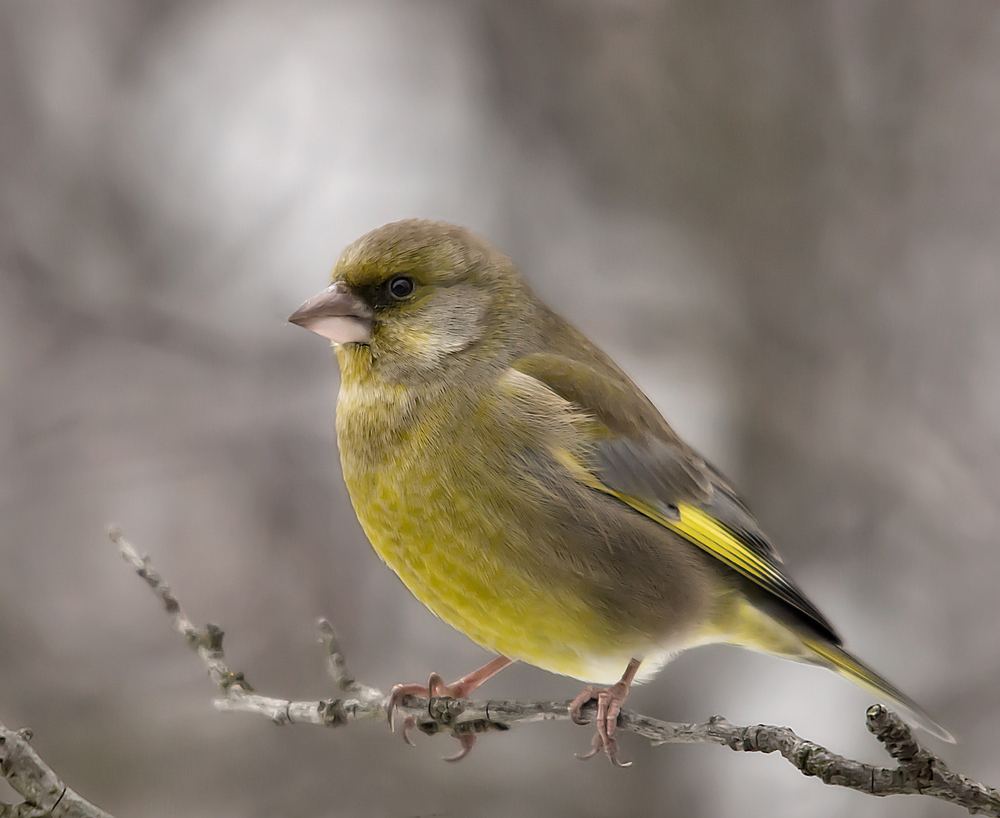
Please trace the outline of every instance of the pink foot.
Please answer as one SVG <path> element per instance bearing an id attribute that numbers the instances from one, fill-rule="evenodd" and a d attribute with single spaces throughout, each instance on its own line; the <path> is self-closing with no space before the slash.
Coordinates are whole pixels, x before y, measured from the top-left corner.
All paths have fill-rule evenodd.
<path id="1" fill-rule="evenodd" d="M 426 686 L 412 683 L 394 685 L 390 694 L 387 709 L 387 716 L 390 728 L 394 730 L 393 714 L 395 709 L 406 696 L 414 696 L 427 699 L 444 697 L 453 698 L 465 698 L 483 683 L 513 661 L 505 656 L 499 656 L 486 665 L 456 681 L 451 685 L 446 685 L 439 674 L 431 673 Z M 462 734 L 458 739 L 462 747 L 457 755 L 443 759 L 450 762 L 460 761 L 471 751 L 476 739 L 475 734 Z M 416 724 L 411 716 L 404 720 L 402 731 L 403 740 L 412 746 L 407 732 Z"/>
<path id="2" fill-rule="evenodd" d="M 582 707 L 592 700 L 597 700 L 597 716 L 596 721 L 597 733 L 594 737 L 592 751 L 578 758 L 587 759 L 603 750 L 613 765 L 621 767 L 630 766 L 632 762 L 623 763 L 618 760 L 617 753 L 618 749 L 614 735 L 617 729 L 617 720 L 623 705 L 628 697 L 631 685 L 640 664 L 640 660 L 632 659 L 620 681 L 609 687 L 589 686 L 570 703 L 569 714 L 573 722 L 582 725 L 588 722 L 582 715 Z"/>

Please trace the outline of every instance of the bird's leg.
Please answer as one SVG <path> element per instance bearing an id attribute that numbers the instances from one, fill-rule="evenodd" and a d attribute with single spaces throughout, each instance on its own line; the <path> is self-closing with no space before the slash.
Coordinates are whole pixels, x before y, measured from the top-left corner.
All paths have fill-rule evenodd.
<path id="1" fill-rule="evenodd" d="M 589 686 L 573 700 L 569 708 L 570 717 L 576 723 L 582 725 L 587 723 L 581 712 L 582 707 L 593 699 L 597 699 L 597 734 L 595 735 L 591 752 L 579 758 L 586 759 L 603 750 L 615 766 L 630 766 L 632 762 L 620 763 L 617 757 L 617 743 L 614 737 L 617 727 L 617 718 L 630 692 L 630 688 L 642 660 L 633 658 L 629 663 L 621 679 L 610 687 Z"/>
<path id="2" fill-rule="evenodd" d="M 387 709 L 387 716 L 390 729 L 394 729 L 393 716 L 394 710 L 404 697 L 411 695 L 429 699 L 437 697 L 465 698 L 486 681 L 514 661 L 505 656 L 499 656 L 482 667 L 462 677 L 450 685 L 446 685 L 439 674 L 431 673 L 426 686 L 414 683 L 394 685 L 390 694 Z M 467 755 L 475 741 L 475 735 L 467 734 L 459 738 L 463 748 L 458 756 L 445 759 L 449 761 L 459 761 Z M 407 745 L 411 743 L 406 732 L 414 725 L 413 719 L 409 717 L 403 723 L 402 736 Z"/>

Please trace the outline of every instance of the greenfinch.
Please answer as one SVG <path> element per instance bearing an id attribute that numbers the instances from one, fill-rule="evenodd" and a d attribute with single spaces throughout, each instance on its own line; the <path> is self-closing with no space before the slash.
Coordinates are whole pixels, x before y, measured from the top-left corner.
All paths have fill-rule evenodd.
<path id="1" fill-rule="evenodd" d="M 597 699 L 595 748 L 618 763 L 614 728 L 632 682 L 646 680 L 681 650 L 710 643 L 727 643 L 829 668 L 903 709 L 915 723 L 943 739 L 952 740 L 915 702 L 844 649 L 835 629 L 788 576 L 774 547 L 723 474 L 678 437 L 651 402 L 606 354 L 539 300 L 514 264 L 486 241 L 464 228 L 440 222 L 406 220 L 379 227 L 346 248 L 335 265 L 331 285 L 288 319 L 333 341 L 342 375 L 335 421 L 343 473 L 359 521 L 379 556 L 432 612 L 499 657 L 449 687 L 433 674 L 428 685 L 398 685 L 392 702 L 407 694 L 465 696 L 514 659 L 591 683 L 569 708 L 575 721 L 582 722 L 581 707 Z"/>

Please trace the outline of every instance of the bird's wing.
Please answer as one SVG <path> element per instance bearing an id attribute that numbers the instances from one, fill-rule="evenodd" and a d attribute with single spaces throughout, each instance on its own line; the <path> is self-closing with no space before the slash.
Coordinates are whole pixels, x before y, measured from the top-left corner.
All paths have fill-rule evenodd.
<path id="1" fill-rule="evenodd" d="M 541 353 L 515 360 L 512 368 L 543 385 L 590 419 L 586 457 L 576 461 L 575 478 L 591 488 L 611 496 L 681 536 L 738 572 L 788 607 L 835 644 L 841 643 L 831 624 L 784 573 L 781 560 L 745 505 L 741 502 L 722 474 L 680 440 L 639 390 L 618 371 L 602 372 L 601 362 L 581 363 L 564 356 Z"/>

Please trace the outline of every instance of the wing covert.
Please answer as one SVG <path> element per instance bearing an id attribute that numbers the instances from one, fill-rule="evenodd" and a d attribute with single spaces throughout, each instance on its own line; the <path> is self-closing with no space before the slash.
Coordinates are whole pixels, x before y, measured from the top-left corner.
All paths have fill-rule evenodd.
<path id="1" fill-rule="evenodd" d="M 647 399 L 618 369 L 603 374 L 593 363 L 579 364 L 564 356 L 532 355 L 514 362 L 514 369 L 535 379 L 594 420 L 586 469 L 593 479 L 586 479 L 589 487 L 612 496 L 715 557 L 794 610 L 812 626 L 839 645 L 840 640 L 830 623 L 785 574 L 779 557 L 754 518 L 721 473 L 678 438 Z M 614 402 L 625 393 L 626 399 L 620 404 Z"/>

